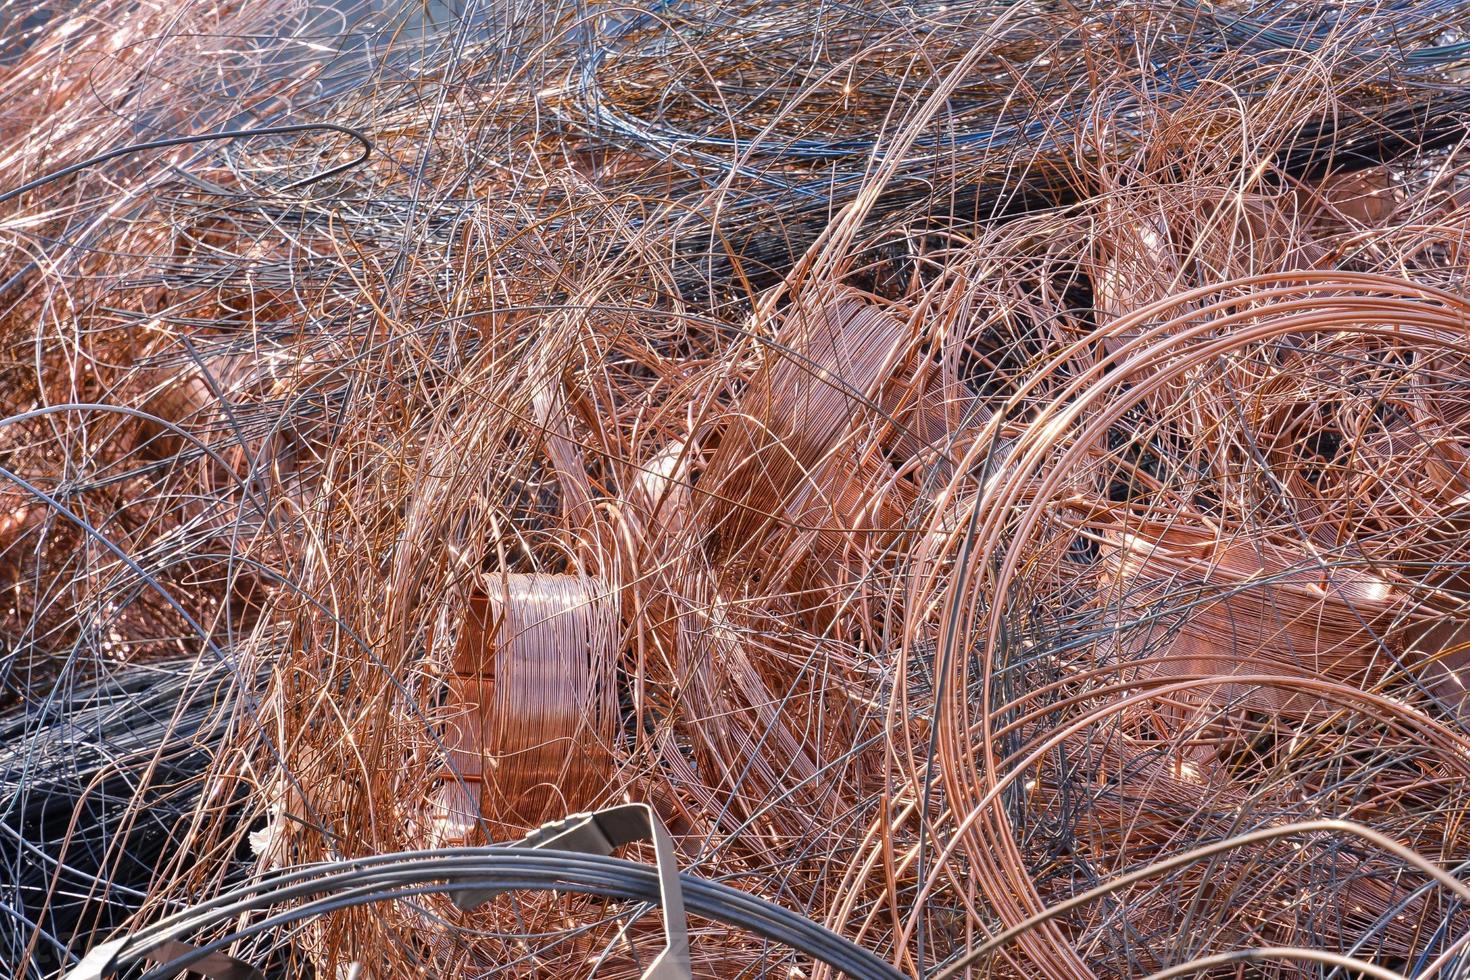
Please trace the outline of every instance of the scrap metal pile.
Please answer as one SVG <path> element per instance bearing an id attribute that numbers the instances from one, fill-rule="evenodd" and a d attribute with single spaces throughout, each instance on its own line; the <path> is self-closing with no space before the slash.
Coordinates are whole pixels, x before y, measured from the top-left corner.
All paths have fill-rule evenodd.
<path id="1" fill-rule="evenodd" d="M 1459 977 L 1470 963 L 1470 222 L 1470 3 L 1459 0 L 1073 2 L 472 0 L 451 4 L 9 0 L 0 13 L 0 976 L 59 978 L 108 938 L 169 935 L 279 977 L 638 977 L 667 941 L 651 866 L 507 845 L 544 822 L 629 802 L 649 805 L 683 874 L 694 977 Z"/>

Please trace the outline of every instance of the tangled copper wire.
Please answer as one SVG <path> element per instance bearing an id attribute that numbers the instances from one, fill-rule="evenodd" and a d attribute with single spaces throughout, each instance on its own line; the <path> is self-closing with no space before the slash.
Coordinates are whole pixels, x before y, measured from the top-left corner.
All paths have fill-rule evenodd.
<path id="1" fill-rule="evenodd" d="M 777 901 L 920 977 L 1454 976 L 1464 969 L 1470 917 L 1462 892 L 1470 761 L 1470 315 L 1469 8 L 1458 0 L 1322 4 L 743 3 L 404 5 L 255 0 L 175 8 L 98 0 L 1 8 L 0 219 L 0 672 L 7 793 L 0 956 L 22 978 L 53 976 L 102 937 L 284 866 L 512 838 L 546 819 L 626 800 L 650 802 L 677 840 L 682 869 Z M 637 976 L 658 941 L 657 918 L 622 902 L 525 896 L 467 912 L 422 895 L 254 934 L 234 951 L 293 975 Z M 696 976 L 826 976 L 826 967 L 719 923 L 697 922 L 690 938 Z M 81 725 L 108 751 L 70 753 Z"/>

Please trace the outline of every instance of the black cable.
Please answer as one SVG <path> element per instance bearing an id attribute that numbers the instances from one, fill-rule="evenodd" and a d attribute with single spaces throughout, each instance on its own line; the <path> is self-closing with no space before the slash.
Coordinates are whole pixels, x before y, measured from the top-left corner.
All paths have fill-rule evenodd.
<path id="1" fill-rule="evenodd" d="M 361 144 L 362 150 L 355 158 L 324 171 L 292 182 L 282 187 L 282 191 L 292 190 L 326 179 L 356 167 L 366 160 L 373 150 L 373 144 L 364 134 L 352 128 L 332 123 L 303 123 L 278 126 L 234 130 L 167 138 L 122 146 L 63 168 L 35 179 L 9 191 L 0 194 L 0 204 L 4 204 L 30 191 L 83 170 L 138 152 L 210 141 L 320 131 L 331 131 L 345 134 Z"/>
<path id="2" fill-rule="evenodd" d="M 553 891 L 656 904 L 661 900 L 657 872 L 652 866 L 615 858 L 554 851 L 485 846 L 408 852 L 298 869 L 227 892 L 144 929 L 131 938 L 118 960 L 119 967 L 134 964 L 165 939 L 181 940 L 225 923 L 237 923 L 244 914 L 293 902 L 300 902 L 267 918 L 236 929 L 191 953 L 144 974 L 150 980 L 162 980 L 208 953 L 295 922 L 348 907 L 428 893 L 478 891 Z M 686 911 L 789 947 L 856 979 L 899 980 L 903 975 L 881 958 L 800 914 L 721 883 L 681 873 Z"/>

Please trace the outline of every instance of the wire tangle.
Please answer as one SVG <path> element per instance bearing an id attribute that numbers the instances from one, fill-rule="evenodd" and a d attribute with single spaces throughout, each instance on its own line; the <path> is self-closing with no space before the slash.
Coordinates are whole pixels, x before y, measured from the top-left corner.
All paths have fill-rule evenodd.
<path id="1" fill-rule="evenodd" d="M 107 938 L 143 958 L 150 935 L 225 951 L 275 977 L 640 977 L 663 942 L 648 846 L 600 858 L 505 848 L 540 823 L 625 802 L 649 804 L 672 836 L 689 904 L 691 970 L 699 977 L 1458 977 L 1470 969 L 1470 795 L 1470 4 L 1464 1 L 819 0 L 245 0 L 179 5 L 100 0 L 0 0 L 0 977 L 56 979 Z M 497 892 L 471 911 L 452 901 L 463 888 Z"/>

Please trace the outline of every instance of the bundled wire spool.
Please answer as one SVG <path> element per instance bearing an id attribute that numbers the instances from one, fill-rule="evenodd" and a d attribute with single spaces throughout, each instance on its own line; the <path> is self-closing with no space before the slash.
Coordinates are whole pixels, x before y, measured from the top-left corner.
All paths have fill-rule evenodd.
<path id="1" fill-rule="evenodd" d="M 538 833 L 544 842 L 560 828 L 553 823 L 511 846 L 398 853 L 299 868 L 237 888 L 92 950 L 87 959 L 66 975 L 67 980 L 95 980 L 150 964 L 146 980 L 169 976 L 180 967 L 250 979 L 263 976 L 250 962 L 215 952 L 259 930 L 248 926 L 200 947 L 189 941 L 200 931 L 214 936 L 243 909 L 264 913 L 294 899 L 294 906 L 272 916 L 277 925 L 306 922 L 333 909 L 391 901 L 413 895 L 450 894 L 466 909 L 500 897 L 505 892 L 561 892 L 663 905 L 669 956 L 657 956 L 658 966 L 639 973 L 651 979 L 691 976 L 685 921 L 686 909 L 706 919 L 750 932 L 770 944 L 794 947 L 815 962 L 856 980 L 896 980 L 904 976 L 870 952 L 848 942 L 805 917 L 718 882 L 678 874 L 670 848 L 660 847 L 658 869 L 610 857 L 563 841 L 543 849 L 533 840 Z M 604 828 L 593 825 L 591 841 L 609 844 Z M 603 814 L 579 814 L 560 824 L 598 820 Z M 615 962 L 612 968 L 621 971 L 635 964 Z M 702 963 L 700 975 L 719 965 Z"/>
<path id="2" fill-rule="evenodd" d="M 453 714 L 447 730 L 448 770 L 438 794 L 443 836 L 463 842 L 474 838 L 483 816 L 495 841 L 508 829 L 533 827 L 556 814 L 583 811 L 604 794 L 611 779 L 613 740 L 617 722 L 617 598 L 599 578 L 566 574 L 486 575 L 481 591 L 473 597 L 456 646 L 447 685 L 445 710 Z"/>
<path id="3" fill-rule="evenodd" d="M 949 456 L 948 440 L 974 407 L 972 395 L 954 378 L 952 367 L 924 352 L 924 339 L 899 311 L 858 290 L 840 289 L 797 297 L 783 313 L 773 337 L 762 345 L 762 367 L 723 428 L 704 482 L 731 489 L 709 497 L 700 513 L 711 558 L 730 576 L 751 563 L 764 564 L 770 551 L 782 557 L 777 566 L 835 587 L 843 567 L 860 572 L 870 555 L 881 551 L 917 495 L 926 470 L 935 465 L 942 474 Z"/>
<path id="4" fill-rule="evenodd" d="M 191 815 L 206 797 L 209 770 L 230 730 L 233 684 L 226 666 L 173 661 L 125 669 L 91 683 L 63 682 L 46 701 L 16 706 L 0 717 L 0 856 L 5 868 L 0 899 L 8 913 L 0 918 L 0 960 L 16 968 L 15 978 L 47 977 L 92 943 L 93 939 L 124 923 L 144 905 L 157 874 L 169 872 L 207 876 L 208 855 L 199 852 L 188 864 L 180 864 L 191 838 Z M 228 789 L 212 802 L 226 811 L 244 802 Z"/>
<path id="5" fill-rule="evenodd" d="M 861 447 L 855 440 L 865 421 L 873 419 L 882 384 L 896 371 L 908 335 L 904 323 L 856 293 L 796 301 L 765 354 L 767 364 L 725 429 L 719 449 L 709 465 L 708 480 L 736 488 L 740 496 L 715 498 L 706 517 L 712 534 L 711 551 L 718 560 L 744 551 L 749 555 L 776 527 L 789 524 L 793 514 L 811 510 L 809 526 L 821 526 L 821 511 L 850 510 L 862 494 L 851 484 L 862 479 Z"/>
<path id="6" fill-rule="evenodd" d="M 1104 602 L 1118 604 L 1121 622 L 1141 624 L 1121 634 L 1117 654 L 1122 664 L 1145 651 L 1158 665 L 1146 669 L 1150 676 L 1226 675 L 1247 672 L 1330 679 L 1370 687 L 1391 665 L 1379 642 L 1405 600 L 1388 582 L 1368 571 L 1297 548 L 1251 539 L 1233 542 L 1216 534 L 1179 526 L 1126 525 L 1102 548 Z M 1180 695 L 1185 704 L 1201 697 L 1210 705 L 1230 705 L 1273 713 L 1306 714 L 1321 703 L 1309 692 L 1222 685 L 1205 692 Z M 1179 608 L 1178 617 L 1157 616 L 1157 609 Z"/>

